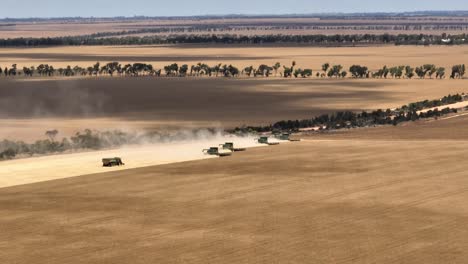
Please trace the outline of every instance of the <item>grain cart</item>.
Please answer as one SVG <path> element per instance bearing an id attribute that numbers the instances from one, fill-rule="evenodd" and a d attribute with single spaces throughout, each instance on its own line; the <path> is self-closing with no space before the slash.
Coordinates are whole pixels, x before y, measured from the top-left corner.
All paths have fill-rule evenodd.
<path id="1" fill-rule="evenodd" d="M 236 148 L 234 147 L 234 143 L 230 142 L 226 142 L 225 144 L 220 144 L 221 147 L 225 150 L 229 150 L 233 152 L 244 151 L 246 151 L 246 148 Z"/>
<path id="2" fill-rule="evenodd" d="M 211 148 L 203 150 L 203 153 L 209 155 L 215 155 L 221 157 L 231 156 L 232 154 L 232 152 L 221 152 L 218 147 L 211 147 Z"/>
<path id="3" fill-rule="evenodd" d="M 104 167 L 109 167 L 125 165 L 122 161 L 122 159 L 117 157 L 113 158 L 106 158 L 102 159 L 102 162 Z"/>
<path id="4" fill-rule="evenodd" d="M 257 139 L 258 143 L 262 144 L 273 145 L 279 145 L 279 142 L 270 142 L 268 137 L 267 136 L 263 136 Z"/>

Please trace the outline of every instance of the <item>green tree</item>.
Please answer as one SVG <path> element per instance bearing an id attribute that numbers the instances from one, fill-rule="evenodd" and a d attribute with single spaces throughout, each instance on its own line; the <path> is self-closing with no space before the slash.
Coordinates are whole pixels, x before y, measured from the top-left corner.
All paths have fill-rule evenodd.
<path id="1" fill-rule="evenodd" d="M 278 70 L 281 66 L 281 64 L 279 62 L 277 62 L 273 65 L 272 69 L 273 67 L 275 74 L 276 77 L 277 75 Z"/>
<path id="2" fill-rule="evenodd" d="M 438 69 L 437 67 L 436 74 L 436 78 L 443 79 L 445 76 L 445 68 L 443 67 L 439 67 Z"/>
<path id="3" fill-rule="evenodd" d="M 179 75 L 182 76 L 186 76 L 188 71 L 188 66 L 189 65 L 186 64 L 182 65 L 179 69 Z"/>
<path id="4" fill-rule="evenodd" d="M 422 67 L 424 68 L 425 76 L 427 75 L 432 79 L 433 74 L 436 72 L 437 68 L 434 64 L 426 64 Z"/>
<path id="5" fill-rule="evenodd" d="M 405 76 L 410 79 L 413 77 L 414 77 L 414 68 L 413 68 L 410 66 L 406 66 L 405 69 Z"/>
<path id="6" fill-rule="evenodd" d="M 367 76 L 368 72 L 368 68 L 364 66 L 356 65 L 352 65 L 349 70 L 352 76 L 352 77 L 357 78 L 363 78 Z"/>
<path id="7" fill-rule="evenodd" d="M 328 63 L 326 63 L 322 65 L 322 70 L 325 74 L 327 72 L 330 66 L 330 64 Z"/>
<path id="8" fill-rule="evenodd" d="M 293 73 L 292 68 L 291 68 L 284 66 L 283 67 L 283 77 L 286 78 L 291 77 Z"/>
<path id="9" fill-rule="evenodd" d="M 424 67 L 416 67 L 415 71 L 416 75 L 420 78 L 424 78 L 426 74 L 426 73 L 423 68 Z"/>
<path id="10" fill-rule="evenodd" d="M 341 77 L 341 72 L 343 68 L 343 66 L 341 65 L 334 65 L 329 69 L 328 76 L 329 77 L 337 77 L 335 78 Z"/>

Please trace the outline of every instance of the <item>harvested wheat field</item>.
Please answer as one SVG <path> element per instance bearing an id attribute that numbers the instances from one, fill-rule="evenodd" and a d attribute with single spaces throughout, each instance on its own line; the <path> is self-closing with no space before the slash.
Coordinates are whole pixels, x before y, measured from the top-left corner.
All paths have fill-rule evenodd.
<path id="1" fill-rule="evenodd" d="M 229 128 L 246 125 L 268 124 L 285 119 L 310 118 L 320 114 L 349 110 L 357 111 L 393 108 L 415 101 L 440 98 L 448 94 L 462 93 L 467 92 L 465 80 L 375 80 L 295 79 L 290 80 L 280 79 L 166 78 L 114 78 L 59 79 L 31 81 L 27 79 L 0 79 L 0 126 L 5 129 L 0 130 L 0 138 L 35 140 L 42 137 L 46 130 L 57 129 L 61 132 L 60 136 L 71 135 L 86 128 L 102 130 L 118 129 L 123 130 L 152 130 L 207 127 Z"/>
<path id="2" fill-rule="evenodd" d="M 373 138 L 357 137 L 347 141 L 347 136 L 333 138 L 311 137 L 306 141 L 265 148 L 256 148 L 229 158 L 189 162 L 77 177 L 0 189 L 0 206 L 2 233 L 0 240 L 0 258 L 5 263 L 293 263 L 465 263 L 468 259 L 467 207 L 468 185 L 466 158 L 468 146 L 465 116 L 423 124 L 426 137 L 419 140 L 418 128 L 422 125 L 411 123 L 404 130 L 405 136 L 396 141 L 390 138 L 396 132 L 389 128 L 377 129 Z M 442 139 L 438 136 L 442 127 L 447 135 Z"/>
<path id="3" fill-rule="evenodd" d="M 43 64 L 50 64 L 57 68 L 69 65 L 90 66 L 98 61 L 102 63 L 117 61 L 123 64 L 137 62 L 151 63 L 157 68 L 162 68 L 166 65 L 174 63 L 193 65 L 202 62 L 214 65 L 218 63 L 227 64 L 232 64 L 240 68 L 246 67 L 251 65 L 256 66 L 263 64 L 272 65 L 277 62 L 289 66 L 294 59 L 297 63 L 298 67 L 311 68 L 315 71 L 320 71 L 322 63 L 339 64 L 343 65 L 346 70 L 354 64 L 367 65 L 372 72 L 384 66 L 410 65 L 414 67 L 429 63 L 449 68 L 454 65 L 463 63 L 468 60 L 468 46 L 396 46 L 392 45 L 384 46 L 354 47 L 332 47 L 328 48 L 299 45 L 215 45 L 204 44 L 200 45 L 165 45 L 143 46 L 98 46 L 19 48 L 0 48 L 0 66 L 9 66 L 17 62 L 19 68 Z"/>

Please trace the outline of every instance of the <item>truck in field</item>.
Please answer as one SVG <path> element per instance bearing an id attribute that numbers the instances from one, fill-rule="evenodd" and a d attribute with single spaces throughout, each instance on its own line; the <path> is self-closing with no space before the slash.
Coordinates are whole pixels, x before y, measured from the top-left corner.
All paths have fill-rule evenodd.
<path id="1" fill-rule="evenodd" d="M 120 166 L 125 165 L 122 161 L 122 159 L 118 157 L 114 157 L 116 158 L 106 158 L 102 159 L 103 167 L 107 167 Z"/>

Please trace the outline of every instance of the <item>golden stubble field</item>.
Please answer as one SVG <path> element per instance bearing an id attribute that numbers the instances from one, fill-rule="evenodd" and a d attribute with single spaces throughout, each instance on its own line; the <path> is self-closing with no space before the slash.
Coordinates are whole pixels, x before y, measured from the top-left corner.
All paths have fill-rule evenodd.
<path id="1" fill-rule="evenodd" d="M 185 263 L 466 263 L 468 240 L 466 228 L 468 221 L 468 184 L 466 158 L 468 145 L 467 130 L 468 117 L 463 117 L 408 125 L 424 128 L 425 138 L 420 138 L 418 130 L 400 127 L 397 136 L 394 129 L 366 129 L 376 136 L 367 139 L 361 129 L 356 137 L 308 137 L 306 141 L 265 148 L 251 149 L 227 159 L 214 159 L 85 176 L 0 189 L 0 224 L 3 228 L 0 240 L 0 258 L 6 263 Z M 441 127 L 447 133 L 443 138 L 439 137 Z"/>
<path id="2" fill-rule="evenodd" d="M 166 65 L 173 63 L 193 65 L 202 62 L 214 65 L 219 63 L 226 64 L 232 64 L 240 68 L 246 67 L 251 65 L 256 66 L 263 64 L 272 65 L 277 62 L 289 66 L 293 60 L 297 62 L 297 67 L 306 68 L 311 68 L 315 71 L 320 71 L 322 63 L 341 64 L 347 71 L 352 64 L 358 64 L 368 66 L 370 70 L 377 70 L 385 65 L 389 66 L 408 65 L 415 67 L 425 64 L 434 64 L 445 67 L 450 70 L 453 65 L 468 62 L 468 46 L 383 46 L 361 47 L 335 47 L 325 48 L 301 46 L 280 46 L 276 45 L 254 46 L 232 45 L 157 45 L 155 46 L 96 46 L 68 47 L 30 48 L 6 48 L 0 49 L 0 66 L 5 67 L 17 62 L 19 68 L 42 64 L 50 64 L 57 67 L 76 66 L 91 66 L 99 60 L 101 64 L 113 61 L 118 61 L 123 64 L 128 63 L 141 62 L 150 63 L 157 68 L 162 68 Z"/>

